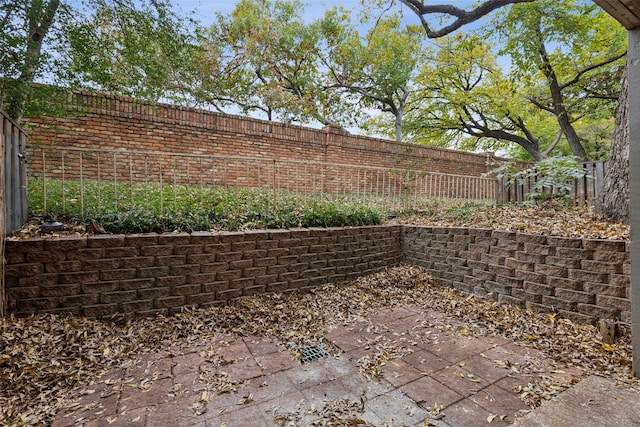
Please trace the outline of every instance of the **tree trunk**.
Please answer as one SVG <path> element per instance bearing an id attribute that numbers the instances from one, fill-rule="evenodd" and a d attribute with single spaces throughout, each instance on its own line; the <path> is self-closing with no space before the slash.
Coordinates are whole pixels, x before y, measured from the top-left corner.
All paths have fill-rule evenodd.
<path id="1" fill-rule="evenodd" d="M 401 142 L 403 137 L 402 120 L 402 111 L 398 111 L 395 116 L 395 139 L 397 142 Z"/>
<path id="2" fill-rule="evenodd" d="M 540 59 L 542 63 L 542 71 L 546 77 L 548 83 L 553 106 L 554 113 L 558 122 L 560 128 L 565 136 L 573 154 L 581 160 L 587 160 L 587 154 L 574 128 L 571 123 L 570 118 L 565 106 L 563 93 L 552 65 L 542 38 L 542 30 L 538 26 L 539 47 L 538 47 Z"/>
<path id="3" fill-rule="evenodd" d="M 616 114 L 615 128 L 608 161 L 605 166 L 604 179 L 602 190 L 596 205 L 596 211 L 611 221 L 629 223 L 629 143 L 628 120 L 628 86 L 627 73 L 624 74 L 622 85 L 622 89 Z"/>
<path id="4" fill-rule="evenodd" d="M 20 123 L 27 99 L 29 90 L 40 65 L 41 57 L 41 51 L 44 40 L 49 30 L 53 23 L 60 4 L 60 0 L 52 0 L 48 3 L 44 4 L 41 2 L 28 2 L 27 8 L 28 30 L 24 55 L 24 62 L 21 67 L 21 71 L 20 75 L 13 83 L 10 87 L 6 109 L 8 115 L 18 123 Z"/>

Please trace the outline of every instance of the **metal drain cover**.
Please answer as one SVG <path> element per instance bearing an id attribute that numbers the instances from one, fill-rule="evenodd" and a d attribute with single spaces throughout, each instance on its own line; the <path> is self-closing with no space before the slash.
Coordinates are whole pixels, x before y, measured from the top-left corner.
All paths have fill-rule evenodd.
<path id="1" fill-rule="evenodd" d="M 301 360 L 300 358 L 301 363 L 305 363 L 318 360 L 324 358 L 329 357 L 329 353 L 322 348 L 318 346 L 306 346 L 301 353 Z"/>

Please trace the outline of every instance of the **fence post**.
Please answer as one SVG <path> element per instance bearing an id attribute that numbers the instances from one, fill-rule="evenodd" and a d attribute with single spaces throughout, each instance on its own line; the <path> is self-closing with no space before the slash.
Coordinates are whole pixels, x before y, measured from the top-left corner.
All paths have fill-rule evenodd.
<path id="1" fill-rule="evenodd" d="M 6 306 L 7 304 L 5 292 L 5 282 L 4 278 L 5 266 L 4 252 L 5 242 L 5 236 L 7 228 L 6 220 L 7 214 L 7 208 L 5 196 L 6 181 L 5 180 L 5 147 L 4 126 L 6 121 L 1 116 L 0 125 L 0 262 L 1 266 L 0 277 L 0 319 L 4 318 L 6 314 Z"/>
<path id="2" fill-rule="evenodd" d="M 503 202 L 503 197 L 504 187 L 502 183 L 502 179 L 499 177 L 497 177 L 495 182 L 496 194 L 496 203 L 498 204 L 502 204 Z"/>
<path id="3" fill-rule="evenodd" d="M 277 160 L 273 158 L 273 199 L 274 211 L 277 210 L 277 165 L 276 167 Z"/>

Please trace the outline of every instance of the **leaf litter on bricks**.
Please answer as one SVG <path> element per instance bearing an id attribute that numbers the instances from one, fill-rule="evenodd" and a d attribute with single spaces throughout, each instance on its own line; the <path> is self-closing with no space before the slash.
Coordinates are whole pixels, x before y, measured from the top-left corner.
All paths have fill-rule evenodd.
<path id="1" fill-rule="evenodd" d="M 475 206 L 470 202 L 444 203 L 431 206 L 426 210 L 418 210 L 400 215 L 388 222 L 402 224 L 447 227 L 468 227 L 517 232 L 529 234 L 557 236 L 572 238 L 624 240 L 629 240 L 630 228 L 628 224 L 614 223 L 597 214 L 593 206 L 579 207 L 566 207 L 551 200 L 541 204 L 508 204 L 495 206 L 481 205 Z"/>
<path id="2" fill-rule="evenodd" d="M 536 406 L 570 386 L 584 375 L 597 374 L 607 376 L 634 387 L 639 383 L 631 376 L 631 344 L 629 335 L 623 335 L 613 344 L 604 346 L 596 327 L 574 323 L 553 314 L 539 314 L 512 306 L 465 295 L 448 288 L 438 286 L 426 270 L 415 266 L 398 266 L 345 283 L 318 287 L 306 293 L 282 294 L 274 293 L 243 298 L 228 306 L 185 311 L 170 317 L 159 316 L 140 319 L 113 318 L 109 320 L 94 320 L 65 315 L 43 314 L 22 318 L 10 317 L 0 322 L 0 425 L 48 425 L 59 410 L 67 409 L 98 384 L 108 385 L 115 392 L 126 383 L 152 387 L 155 380 L 153 370 L 131 370 L 138 378 L 114 374 L 120 370 L 135 367 L 137 360 L 151 354 L 174 354 L 197 347 L 210 362 L 211 370 L 201 369 L 198 374 L 199 395 L 194 400 L 193 413 L 203 413 L 209 396 L 221 393 L 235 393 L 242 383 L 215 370 L 235 362 L 217 356 L 216 352 L 235 337 L 256 336 L 277 340 L 298 356 L 305 346 L 318 345 L 337 356 L 341 351 L 326 338 L 331 328 L 366 322 L 369 352 L 357 362 L 362 374 L 369 378 L 378 378 L 389 362 L 412 352 L 416 342 L 440 342 L 446 339 L 433 332 L 426 333 L 424 327 L 434 327 L 443 332 L 468 338 L 492 336 L 502 336 L 520 345 L 541 351 L 550 358 L 552 366 L 537 366 L 535 359 L 521 364 L 507 360 L 494 360 L 495 365 L 516 371 L 533 373 L 530 383 L 513 390 L 529 405 Z M 368 316 L 393 307 L 413 307 L 425 312 L 442 314 L 431 320 L 422 320 L 421 328 L 409 328 L 400 335 L 386 335 L 383 326 L 367 323 Z M 335 407 L 354 412 L 358 406 L 342 403 Z M 239 394 L 237 400 L 248 398 Z"/>

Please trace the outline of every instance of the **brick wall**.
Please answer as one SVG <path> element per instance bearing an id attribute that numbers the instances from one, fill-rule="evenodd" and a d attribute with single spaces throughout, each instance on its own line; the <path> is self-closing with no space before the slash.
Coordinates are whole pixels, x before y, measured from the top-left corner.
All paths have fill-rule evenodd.
<path id="1" fill-rule="evenodd" d="M 130 314 L 173 313 L 186 306 L 195 307 L 226 303 L 238 297 L 268 292 L 286 292 L 346 280 L 396 264 L 400 261 L 400 226 L 372 226 L 353 228 L 311 229 L 189 234 L 108 235 L 47 239 L 39 238 L 7 242 L 5 277 L 10 310 L 20 315 L 44 312 L 67 312 L 90 317 L 107 317 L 117 312 Z"/>
<path id="2" fill-rule="evenodd" d="M 488 295 L 495 300 L 541 311 L 556 311 L 564 317 L 584 323 L 593 323 L 597 318 L 618 319 L 624 324 L 630 324 L 630 268 L 629 243 L 624 241 L 576 239 L 477 229 L 403 226 L 403 252 L 407 262 L 420 265 L 430 270 L 440 284 L 459 289 L 471 294 Z"/>
<path id="3" fill-rule="evenodd" d="M 247 156 L 286 160 L 299 160 L 339 164 L 364 165 L 374 167 L 427 170 L 437 172 L 477 176 L 494 168 L 492 156 L 433 148 L 349 134 L 335 126 L 316 129 L 163 104 L 151 104 L 126 98 L 79 92 L 70 97 L 67 104 L 69 116 L 53 118 L 41 117 L 24 120 L 31 125 L 29 136 L 29 165 L 32 172 L 41 170 L 42 156 L 33 152 L 33 148 L 39 145 L 69 146 L 85 148 L 117 149 L 198 154 L 221 156 Z"/>

